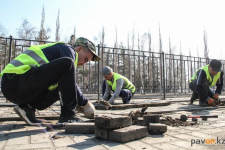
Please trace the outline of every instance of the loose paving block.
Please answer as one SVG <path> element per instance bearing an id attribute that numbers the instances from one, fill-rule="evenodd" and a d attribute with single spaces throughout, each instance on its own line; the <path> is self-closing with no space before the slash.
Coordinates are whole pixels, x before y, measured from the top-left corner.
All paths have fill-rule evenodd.
<path id="1" fill-rule="evenodd" d="M 109 130 L 97 127 L 95 127 L 95 137 L 104 139 L 108 140 L 109 138 Z"/>
<path id="2" fill-rule="evenodd" d="M 68 133 L 83 134 L 94 134 L 95 132 L 95 124 L 93 123 L 68 123 L 70 124 L 66 124 L 65 127 L 65 132 Z"/>
<path id="3" fill-rule="evenodd" d="M 136 104 L 136 108 L 141 108 L 146 106 L 146 104 Z"/>
<path id="4" fill-rule="evenodd" d="M 127 106 L 123 105 L 112 105 L 111 109 L 114 110 L 123 110 L 127 109 Z"/>
<path id="5" fill-rule="evenodd" d="M 145 104 L 149 107 L 162 106 L 166 106 L 170 105 L 170 102 L 163 102 L 159 103 L 151 103 Z"/>
<path id="6" fill-rule="evenodd" d="M 149 123 L 159 123 L 160 121 L 159 117 L 160 119 L 160 115 L 156 114 L 150 114 L 148 115 L 144 115 L 143 118 L 143 122 L 144 126 L 148 126 Z"/>
<path id="7" fill-rule="evenodd" d="M 97 105 L 96 104 L 95 109 L 100 110 L 109 110 L 109 106 L 103 106 Z"/>
<path id="8" fill-rule="evenodd" d="M 122 143 L 123 143 L 137 139 L 139 139 L 147 136 L 148 135 L 147 128 L 148 127 L 142 126 L 137 126 L 133 125 L 128 127 L 123 128 L 110 131 L 109 132 L 109 140 L 116 141 Z"/>
<path id="9" fill-rule="evenodd" d="M 162 124 L 166 124 L 167 120 L 163 117 L 160 117 L 160 123 Z"/>
<path id="10" fill-rule="evenodd" d="M 166 132 L 167 130 L 167 126 L 165 124 L 155 123 L 149 123 L 148 130 L 150 134 L 155 135 L 162 134 Z"/>
<path id="11" fill-rule="evenodd" d="M 95 119 L 95 126 L 100 127 L 106 129 L 116 129 L 118 128 L 130 126 L 132 123 L 132 118 L 129 116 L 113 115 L 103 115 L 101 116 L 96 116 Z"/>
<path id="12" fill-rule="evenodd" d="M 144 125 L 143 122 L 143 117 L 138 117 L 137 120 L 137 125 L 143 126 Z"/>

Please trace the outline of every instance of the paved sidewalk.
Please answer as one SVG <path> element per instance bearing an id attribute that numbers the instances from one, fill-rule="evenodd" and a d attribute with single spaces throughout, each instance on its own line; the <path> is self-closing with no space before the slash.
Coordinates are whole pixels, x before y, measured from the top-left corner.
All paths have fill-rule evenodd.
<path id="1" fill-rule="evenodd" d="M 224 132 L 225 128 L 225 107 L 222 106 L 217 108 L 208 107 L 204 108 L 197 105 L 188 106 L 189 97 L 183 97 L 181 98 L 167 98 L 166 100 L 152 99 L 133 99 L 131 103 L 157 102 L 163 101 L 171 101 L 171 105 L 158 107 L 150 107 L 145 111 L 150 112 L 165 112 L 162 114 L 175 118 L 179 118 L 181 114 L 192 115 L 218 115 L 218 118 L 209 118 L 208 121 L 203 121 L 199 118 L 199 125 L 195 126 L 186 126 L 188 127 L 181 126 L 175 127 L 167 126 L 168 128 L 167 132 L 163 135 L 149 135 L 145 138 L 125 143 L 119 143 L 95 138 L 95 134 L 66 134 L 63 129 L 47 132 L 46 132 L 44 127 L 29 126 L 22 121 L 8 121 L 0 122 L 0 149 L 6 150 L 19 149 L 33 149 L 37 150 L 40 149 L 44 150 L 53 149 L 59 150 L 70 149 L 80 149 L 101 150 L 114 149 L 118 150 L 147 149 L 209 149 L 225 149 L 225 136 Z M 48 116 L 58 115 L 60 112 L 60 106 L 53 106 L 51 109 L 35 112 L 39 115 Z M 128 113 L 132 110 L 136 110 L 141 108 L 122 110 L 97 110 L 96 114 L 124 114 Z M 0 107 L 0 117 L 8 117 L 17 116 L 13 111 L 13 107 Z M 58 121 L 56 120 L 50 120 L 50 122 L 55 123 Z M 120 99 L 115 102 L 120 104 Z M 0 101 L 5 102 L 4 99 L 0 99 Z M 197 100 L 194 104 L 198 104 Z M 215 140 L 215 145 L 212 141 Z"/>

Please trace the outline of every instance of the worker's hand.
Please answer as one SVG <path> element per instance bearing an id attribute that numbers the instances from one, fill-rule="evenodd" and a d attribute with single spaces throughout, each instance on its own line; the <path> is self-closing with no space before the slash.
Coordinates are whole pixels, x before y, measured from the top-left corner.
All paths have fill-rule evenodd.
<path id="1" fill-rule="evenodd" d="M 215 107 L 215 101 L 211 98 L 210 99 L 209 98 L 207 102 L 208 104 L 209 105 Z"/>
<path id="2" fill-rule="evenodd" d="M 218 105 L 220 102 L 219 95 L 218 94 L 214 94 L 213 99 L 214 100 L 216 105 Z"/>
<path id="3" fill-rule="evenodd" d="M 95 106 L 91 103 L 88 101 L 88 103 L 84 106 L 83 107 L 83 112 L 85 115 L 91 117 L 89 118 L 94 118 L 95 112 Z"/>
<path id="4" fill-rule="evenodd" d="M 79 113 L 83 113 L 84 111 L 83 106 L 81 106 L 77 104 L 76 109 L 77 112 Z"/>

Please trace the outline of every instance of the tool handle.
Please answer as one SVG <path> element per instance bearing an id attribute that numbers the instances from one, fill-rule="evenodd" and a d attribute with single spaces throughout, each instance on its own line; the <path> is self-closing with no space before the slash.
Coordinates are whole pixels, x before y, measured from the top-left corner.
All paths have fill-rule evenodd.
<path id="1" fill-rule="evenodd" d="M 218 115 L 205 115 L 203 116 L 188 116 L 188 118 L 218 118 Z"/>

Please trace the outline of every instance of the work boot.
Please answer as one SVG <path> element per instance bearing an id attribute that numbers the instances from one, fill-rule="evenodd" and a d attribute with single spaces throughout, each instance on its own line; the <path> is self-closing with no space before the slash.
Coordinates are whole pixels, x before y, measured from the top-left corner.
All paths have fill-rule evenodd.
<path id="1" fill-rule="evenodd" d="M 124 97 L 122 98 L 123 104 L 129 104 L 131 102 L 127 100 L 127 97 Z"/>
<path id="2" fill-rule="evenodd" d="M 38 124 L 42 123 L 42 121 L 38 119 L 36 119 L 35 114 L 35 109 L 32 108 L 27 105 L 19 105 L 21 106 L 16 106 L 15 105 L 14 110 L 20 117 L 21 118 L 27 123 L 30 125 L 40 125 Z"/>
<path id="3" fill-rule="evenodd" d="M 60 116 L 58 122 L 58 124 L 69 123 L 79 122 L 83 122 L 81 118 L 80 117 L 76 115 L 69 117 L 65 117 L 61 115 Z"/>
<path id="4" fill-rule="evenodd" d="M 207 107 L 207 104 L 204 98 L 200 98 L 199 101 L 199 106 L 206 107 Z"/>
<path id="5" fill-rule="evenodd" d="M 192 95 L 192 97 L 190 99 L 190 103 L 188 104 L 193 104 L 194 100 L 199 99 L 198 93 L 197 92 L 193 92 Z"/>

